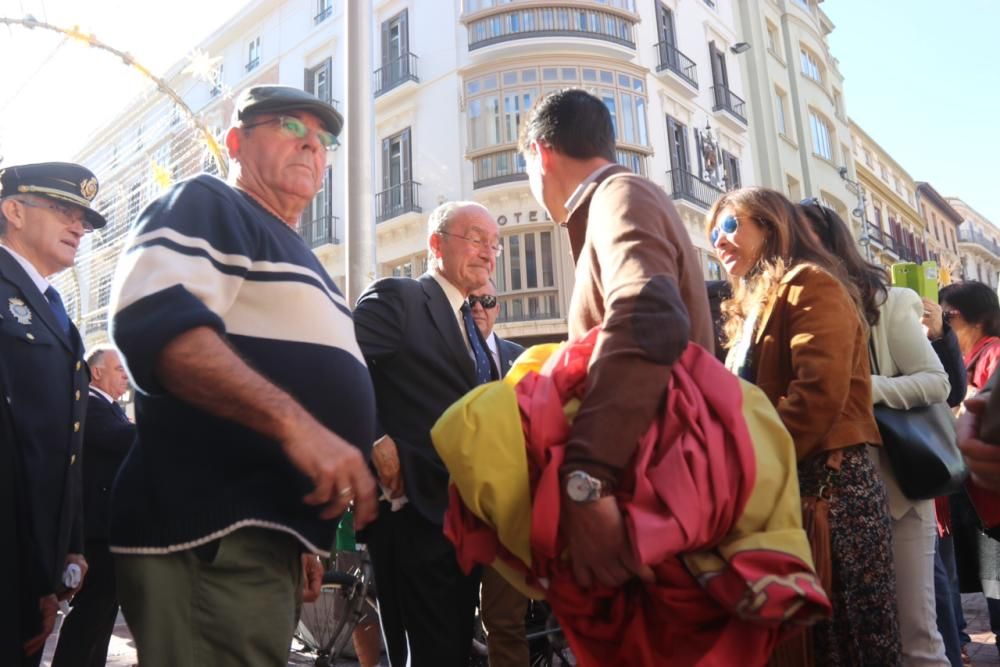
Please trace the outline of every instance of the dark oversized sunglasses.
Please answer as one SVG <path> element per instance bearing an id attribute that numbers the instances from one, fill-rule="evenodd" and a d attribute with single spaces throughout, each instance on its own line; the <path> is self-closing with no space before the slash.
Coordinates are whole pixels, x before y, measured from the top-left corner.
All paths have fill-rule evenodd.
<path id="1" fill-rule="evenodd" d="M 722 233 L 730 236 L 739 229 L 739 219 L 734 215 L 728 215 L 719 222 L 712 230 L 710 234 L 710 239 L 713 247 Z"/>
<path id="2" fill-rule="evenodd" d="M 497 306 L 497 297 L 492 295 L 470 295 L 467 299 L 470 309 L 475 307 L 477 303 L 481 304 L 484 309 L 491 309 Z"/>
<path id="3" fill-rule="evenodd" d="M 813 207 L 819 212 L 823 226 L 823 230 L 816 230 L 821 237 L 821 239 L 828 248 L 832 248 L 834 244 L 833 233 L 833 227 L 834 223 L 830 216 L 828 207 L 815 197 L 810 197 L 800 201 L 800 206 L 805 207 Z"/>

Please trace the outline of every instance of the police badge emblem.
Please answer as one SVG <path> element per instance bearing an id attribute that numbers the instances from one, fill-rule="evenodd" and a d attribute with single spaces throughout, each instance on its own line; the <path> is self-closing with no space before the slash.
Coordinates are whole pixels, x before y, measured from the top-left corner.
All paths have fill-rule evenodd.
<path id="1" fill-rule="evenodd" d="M 32 321 L 32 312 L 28 306 L 20 299 L 12 296 L 9 300 L 9 307 L 10 311 L 21 325 L 30 325 Z"/>

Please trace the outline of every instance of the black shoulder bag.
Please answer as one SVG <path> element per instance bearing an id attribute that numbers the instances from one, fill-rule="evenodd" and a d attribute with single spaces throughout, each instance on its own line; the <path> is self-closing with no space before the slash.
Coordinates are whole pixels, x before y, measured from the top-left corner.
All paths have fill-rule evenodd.
<path id="1" fill-rule="evenodd" d="M 880 405 L 874 406 L 874 414 L 896 481 L 906 497 L 916 501 L 950 494 L 960 489 L 969 472 L 958 449 L 954 418 L 945 402 L 903 410 Z M 873 341 L 869 339 L 870 354 L 873 374 L 880 375 Z"/>

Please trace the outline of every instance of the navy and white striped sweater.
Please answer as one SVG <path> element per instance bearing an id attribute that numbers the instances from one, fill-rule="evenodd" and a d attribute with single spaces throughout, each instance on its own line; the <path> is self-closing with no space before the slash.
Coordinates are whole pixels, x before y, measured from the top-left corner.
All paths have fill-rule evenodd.
<path id="1" fill-rule="evenodd" d="M 154 375 L 156 361 L 166 343 L 196 326 L 211 326 L 256 370 L 296 399 L 323 424 L 367 454 L 374 436 L 375 404 L 370 377 L 355 338 L 350 309 L 332 280 L 298 234 L 244 193 L 211 176 L 203 175 L 177 184 L 142 212 L 118 266 L 112 304 L 111 336 L 122 353 L 136 388 L 137 441 L 120 470 L 112 495 L 111 550 L 118 553 L 164 553 L 194 547 L 249 524 L 293 533 L 310 551 L 327 552 L 333 542 L 336 522 L 317 518 L 319 510 L 300 501 L 312 488 L 311 482 L 290 464 L 278 443 L 232 421 L 215 417 L 162 390 Z"/>

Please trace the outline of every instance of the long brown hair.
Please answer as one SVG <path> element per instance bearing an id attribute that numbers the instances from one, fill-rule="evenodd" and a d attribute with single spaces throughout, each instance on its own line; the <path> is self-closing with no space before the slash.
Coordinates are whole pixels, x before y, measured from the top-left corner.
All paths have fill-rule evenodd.
<path id="1" fill-rule="evenodd" d="M 851 281 L 842 263 L 824 248 L 814 233 L 809 230 L 798 207 L 779 192 L 762 187 L 748 187 L 725 193 L 712 207 L 706 217 L 706 234 L 710 236 L 720 211 L 730 206 L 739 218 L 751 220 L 763 229 L 765 240 L 759 256 L 753 268 L 743 278 L 729 277 L 733 290 L 733 296 L 722 303 L 724 340 L 727 348 L 735 345 L 741 337 L 745 321 L 755 307 L 761 307 L 774 296 L 782 277 L 792 268 L 803 263 L 811 263 L 829 272 L 842 283 L 858 307 L 859 315 L 863 315 L 859 293 Z"/>
<path id="2" fill-rule="evenodd" d="M 879 322 L 881 306 L 885 303 L 888 295 L 889 276 L 885 268 L 864 259 L 861 254 L 848 226 L 836 212 L 816 200 L 808 200 L 799 204 L 804 216 L 825 247 L 843 264 L 859 293 L 865 318 L 869 326 L 874 326 Z"/>

